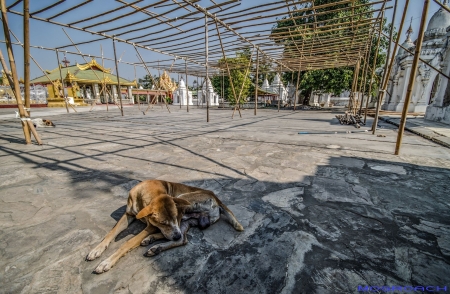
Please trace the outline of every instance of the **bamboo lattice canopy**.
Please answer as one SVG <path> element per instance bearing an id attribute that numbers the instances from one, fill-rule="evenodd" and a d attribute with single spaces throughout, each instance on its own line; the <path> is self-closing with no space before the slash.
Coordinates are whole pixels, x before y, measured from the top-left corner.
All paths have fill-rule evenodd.
<path id="1" fill-rule="evenodd" d="M 359 58 L 365 55 L 369 42 L 381 20 L 381 12 L 388 8 L 389 0 L 338 0 L 334 1 L 312 0 L 273 1 L 233 0 L 214 1 L 208 0 L 125 0 L 107 1 L 108 5 L 99 6 L 97 1 L 70 1 L 60 1 L 54 0 L 52 4 L 36 1 L 32 3 L 30 18 L 34 21 L 40 21 L 85 32 L 87 40 L 80 43 L 96 42 L 110 38 L 134 46 L 143 53 L 143 57 L 148 67 L 152 61 L 146 50 L 166 55 L 168 60 L 158 65 L 158 69 L 172 72 L 185 73 L 185 60 L 189 66 L 189 74 L 200 76 L 205 75 L 205 14 L 208 20 L 209 71 L 215 75 L 225 68 L 219 61 L 225 57 L 234 57 L 237 50 L 247 49 L 259 51 L 259 58 L 267 63 L 272 71 L 294 71 L 349 66 L 354 66 Z M 10 0 L 8 10 L 10 14 L 22 15 L 20 1 Z M 58 48 L 70 47 L 66 41 L 62 39 Z M 81 9 L 88 12 L 80 17 Z M 233 66 L 245 68 L 247 64 Z M 224 51 L 219 41 L 220 33 Z"/>

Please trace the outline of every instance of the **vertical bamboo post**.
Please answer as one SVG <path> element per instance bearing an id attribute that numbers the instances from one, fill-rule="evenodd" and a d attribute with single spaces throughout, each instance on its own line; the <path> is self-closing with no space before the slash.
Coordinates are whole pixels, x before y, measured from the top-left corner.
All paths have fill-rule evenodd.
<path id="1" fill-rule="evenodd" d="M 62 91 L 62 95 L 65 102 L 66 109 L 67 113 L 69 113 L 68 102 L 68 100 L 65 95 L 65 85 L 60 64 L 59 53 L 58 55 L 59 50 L 57 49 L 55 50 L 58 64 L 58 67 L 60 75 Z M 59 89 L 57 89 L 58 91 L 59 93 Z"/>
<path id="2" fill-rule="evenodd" d="M 354 76 L 351 91 L 349 103 L 349 111 L 351 111 L 351 113 L 354 113 L 355 106 L 356 102 L 355 98 L 355 94 L 357 90 L 358 78 L 359 74 L 360 64 L 361 59 L 359 56 L 354 70 Z"/>
<path id="3" fill-rule="evenodd" d="M 224 79 L 225 73 L 224 69 L 222 72 L 222 81 L 221 90 L 222 104 L 222 108 L 224 108 L 224 101 L 225 87 L 224 83 L 225 77 Z"/>
<path id="4" fill-rule="evenodd" d="M 425 0 L 424 2 L 421 21 L 419 30 L 419 34 L 416 42 L 416 46 L 410 75 L 407 90 L 403 109 L 397 139 L 395 151 L 395 155 L 399 155 L 402 142 L 402 139 L 406 122 L 407 115 L 410 102 L 415 81 L 418 63 L 421 51 L 422 43 L 424 35 L 426 18 L 427 18 L 428 9 L 430 0 Z"/>
<path id="5" fill-rule="evenodd" d="M 182 103 L 181 101 L 183 100 L 179 98 L 181 98 L 179 94 L 179 90 L 177 94 L 178 95 L 178 99 L 180 108 L 181 110 Z M 178 87 L 179 89 L 180 81 L 180 75 L 178 72 Z"/>
<path id="6" fill-rule="evenodd" d="M 296 99 L 297 101 L 299 94 L 298 96 L 298 91 L 300 78 L 301 72 L 300 67 L 301 69 L 301 65 L 300 64 L 299 69 L 297 77 L 296 87 L 294 101 L 294 112 L 296 109 Z"/>
<path id="7" fill-rule="evenodd" d="M 140 99 L 139 94 L 135 95 L 137 96 L 138 108 L 140 110 L 141 110 L 140 105 Z M 134 65 L 134 68 L 135 80 L 137 84 L 137 78 L 136 69 L 136 65 Z M 130 98 L 134 99 L 133 95 L 131 95 L 132 97 Z"/>
<path id="8" fill-rule="evenodd" d="M 186 89 L 187 89 L 186 93 L 187 99 L 186 98 L 187 104 L 187 112 L 189 112 L 189 93 L 188 80 L 187 63 L 187 59 L 185 59 L 185 68 L 186 84 Z"/>
<path id="9" fill-rule="evenodd" d="M 255 102 L 254 115 L 258 114 L 257 113 L 258 94 L 259 77 L 259 51 L 257 48 L 256 62 L 256 66 L 255 83 Z"/>
<path id="10" fill-rule="evenodd" d="M 29 20 L 30 16 L 29 11 L 29 0 L 23 0 L 23 25 L 24 47 L 24 90 L 25 106 L 27 110 L 29 115 L 31 116 L 30 90 L 30 43 L 29 24 Z"/>
<path id="11" fill-rule="evenodd" d="M 199 94 L 198 96 L 199 92 L 198 94 L 199 88 L 199 78 L 197 74 L 197 81 L 196 86 L 197 90 L 196 88 L 197 92 L 197 108 L 199 108 Z"/>
<path id="12" fill-rule="evenodd" d="M 387 82 L 389 78 L 387 74 L 389 61 L 391 44 L 393 38 L 394 26 L 396 12 L 397 4 L 398 0 L 395 0 L 394 9 L 394 11 L 392 17 L 390 32 L 390 37 L 388 43 L 388 47 L 385 64 L 383 75 L 382 84 L 381 83 L 382 88 L 378 91 L 378 96 L 375 115 L 372 127 L 372 133 L 375 134 L 376 132 L 376 126 L 378 122 L 379 112 L 383 98 L 384 98 L 384 93 L 386 89 L 385 84 L 387 88 Z"/>
<path id="13" fill-rule="evenodd" d="M 120 105 L 121 115 L 124 116 L 123 109 L 122 99 L 121 92 L 120 77 L 118 63 L 116 51 L 115 40 L 115 39 L 113 36 L 112 43 L 113 41 L 113 46 L 115 62 L 116 72 L 117 76 L 118 88 L 118 94 L 120 102 Z"/>
<path id="14" fill-rule="evenodd" d="M 377 44 L 374 57 L 373 63 L 371 76 L 369 86 L 368 97 L 366 101 L 365 112 L 364 120 L 364 124 L 366 123 L 368 107 L 369 99 L 371 96 L 373 80 L 374 77 L 376 64 L 378 56 L 380 41 L 381 37 L 382 25 L 382 21 L 384 17 L 384 9 L 381 16 L 380 24 L 379 22 L 379 28 L 378 35 Z"/>
<path id="15" fill-rule="evenodd" d="M 279 84 L 279 90 L 278 95 L 279 93 L 278 100 L 278 113 L 280 110 L 280 101 L 282 97 L 281 94 L 281 88 Z M 279 74 L 280 78 L 280 83 L 281 81 L 281 68 L 280 66 Z"/>
<path id="16" fill-rule="evenodd" d="M 207 109 L 207 122 L 209 122 L 209 102 L 208 89 L 209 91 L 208 84 L 208 56 L 208 18 L 206 13 L 205 15 L 205 55 L 206 75 L 205 79 L 206 93 L 206 99 Z"/>
<path id="17" fill-rule="evenodd" d="M 359 114 L 360 116 L 362 112 L 362 108 L 364 100 L 364 95 L 366 88 L 367 77 L 369 68 L 370 57 L 372 45 L 372 41 L 373 39 L 371 38 L 368 48 L 365 60 L 365 64 L 363 84 L 362 97 L 360 106 L 359 110 Z M 368 95 L 367 98 L 368 100 Z"/>
<path id="18" fill-rule="evenodd" d="M 104 95 L 106 99 L 106 105 L 107 113 L 109 110 L 109 105 L 108 107 L 109 101 L 109 97 L 107 96 L 109 93 L 109 91 L 107 91 L 107 86 L 105 80 L 105 74 L 103 70 L 102 69 L 102 74 L 103 80 L 101 81 L 102 83 L 102 90 L 101 90 L 99 95 L 103 92 Z M 102 67 L 104 67 L 104 59 L 102 46 L 100 43 L 101 53 L 102 63 Z"/>

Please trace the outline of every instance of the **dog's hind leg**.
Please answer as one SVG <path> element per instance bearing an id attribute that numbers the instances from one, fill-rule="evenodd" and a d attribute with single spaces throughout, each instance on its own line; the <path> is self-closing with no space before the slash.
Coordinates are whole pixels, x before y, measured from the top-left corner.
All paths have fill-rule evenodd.
<path id="1" fill-rule="evenodd" d="M 226 205 L 219 201 L 218 200 L 220 208 L 220 212 L 225 215 L 227 219 L 234 228 L 235 230 L 239 231 L 243 231 L 244 229 L 242 225 L 239 222 L 231 211 Z"/>
<path id="2" fill-rule="evenodd" d="M 126 213 L 125 213 L 110 232 L 103 239 L 100 244 L 99 244 L 87 255 L 86 260 L 90 261 L 95 259 L 99 257 L 106 249 L 110 243 L 117 235 L 128 227 L 128 225 L 132 223 L 135 219 L 135 217 Z"/>
<path id="3" fill-rule="evenodd" d="M 187 233 L 190 228 L 191 227 L 198 226 L 198 220 L 196 219 L 189 219 L 181 222 L 180 228 L 182 236 L 183 237 L 176 241 L 171 241 L 164 243 L 159 244 L 152 247 L 147 251 L 144 255 L 148 257 L 154 256 L 158 254 L 163 251 L 173 248 L 181 246 L 186 245 L 188 241 L 187 237 Z"/>
<path id="4" fill-rule="evenodd" d="M 149 225 L 145 229 L 122 245 L 117 251 L 105 260 L 100 263 L 94 271 L 99 274 L 107 271 L 112 268 L 117 261 L 128 252 L 133 249 L 139 246 L 141 242 L 144 238 L 158 230 L 156 227 Z"/>

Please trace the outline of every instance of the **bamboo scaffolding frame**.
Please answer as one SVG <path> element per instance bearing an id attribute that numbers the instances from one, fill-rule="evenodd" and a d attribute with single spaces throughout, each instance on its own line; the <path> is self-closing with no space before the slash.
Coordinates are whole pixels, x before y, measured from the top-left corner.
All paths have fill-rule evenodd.
<path id="1" fill-rule="evenodd" d="M 229 0 L 221 3 L 211 1 L 214 5 L 204 8 L 198 5 L 198 0 L 160 0 L 150 5 L 136 6 L 141 0 L 128 3 L 123 0 L 116 0 L 121 6 L 68 24 L 52 20 L 58 16 L 70 14 L 74 9 L 92 2 L 88 0 L 47 18 L 31 15 L 30 18 L 51 24 L 70 28 L 92 34 L 100 38 L 78 43 L 77 45 L 87 44 L 108 39 L 132 45 L 139 54 L 138 48 L 144 49 L 175 58 L 167 72 L 184 73 L 187 81 L 187 62 L 191 65 L 189 69 L 190 74 L 196 76 L 205 76 L 207 82 L 210 74 L 226 73 L 219 61 L 223 57 L 227 66 L 227 73 L 231 80 L 230 70 L 243 69 L 248 75 L 248 67 L 245 63 L 229 65 L 226 57 L 244 48 L 252 48 L 257 51 L 256 63 L 258 68 L 260 56 L 270 63 L 269 71 L 285 71 L 298 72 L 298 84 L 301 71 L 346 66 L 355 66 L 358 54 L 366 60 L 362 74 L 361 82 L 367 77 L 366 73 L 370 67 L 367 61 L 370 55 L 368 44 L 376 29 L 383 22 L 381 17 L 374 18 L 370 16 L 377 12 L 384 11 L 389 0 L 375 0 L 356 5 L 356 0 L 342 0 L 316 6 L 313 0 L 288 1 L 284 0 L 261 4 L 257 3 L 249 8 L 230 10 L 238 5 L 238 0 Z M 150 61 L 145 63 L 141 55 L 140 63 L 121 62 L 115 55 L 116 69 L 120 63 L 143 67 L 149 72 L 148 68 L 155 68 Z M 319 18 L 340 11 L 351 11 L 351 17 L 337 17 L 324 21 Z M 97 21 L 98 18 L 125 9 L 133 10 L 105 21 Z M 135 18 L 136 13 L 144 14 L 151 23 L 143 26 Z M 36 11 L 35 14 L 43 12 L 61 4 L 65 0 L 60 0 L 51 5 Z M 268 24 L 290 22 L 295 24 L 278 28 L 267 27 Z M 160 31 L 143 34 L 138 32 L 154 28 L 161 25 L 167 25 Z M 157 68 L 167 70 L 170 65 L 162 63 Z M 314 20 L 299 25 L 297 21 L 305 19 Z M 208 30 L 208 24 L 215 24 L 217 33 L 212 29 Z M 82 27 L 73 25 L 94 20 Z M 26 14 L 10 10 L 10 13 L 24 16 Z M 219 23 L 226 30 L 221 34 L 219 30 Z M 234 97 L 240 99 L 235 90 L 232 84 Z M 207 120 L 209 122 L 209 106 L 207 102 Z M 209 39 L 202 50 L 203 39 Z M 92 55 L 83 54 L 77 49 L 79 55 L 83 57 Z M 183 40 L 180 44 L 180 32 L 183 32 Z M 361 92 L 361 85 L 353 89 Z M 108 23 L 108 27 L 95 28 Z M 150 35 L 152 40 L 143 40 Z M 189 43 L 188 50 L 182 47 Z M 286 16 L 280 19 L 272 20 L 280 16 Z M 251 57 L 249 63 L 256 62 Z M 118 38 L 124 34 L 127 38 Z M 298 85 L 295 94 L 297 100 Z M 130 29 L 130 25 L 137 26 Z M 57 47 L 64 48 L 71 45 Z"/>
<path id="2" fill-rule="evenodd" d="M 5 61 L 2 53 L 0 49 L 0 60 L 3 68 L 6 73 L 10 72 L 11 76 L 7 79 L 11 80 L 11 86 L 14 87 L 14 92 L 13 90 L 15 96 L 24 134 L 26 144 L 31 144 L 31 132 L 39 145 L 42 145 L 42 142 L 30 119 L 29 114 L 23 105 L 19 83 L 11 41 L 6 10 L 6 0 L 0 0 L 0 4 L 2 17 L 2 21 L 8 57 L 11 69 L 11 71 L 9 71 Z"/>
<path id="3" fill-rule="evenodd" d="M 316 29 L 307 28 L 313 32 L 302 32 L 304 37 L 311 35 L 317 36 L 310 41 L 305 42 L 305 47 L 312 47 L 311 50 L 310 55 L 321 53 L 316 51 L 315 45 L 317 47 L 319 46 L 315 44 L 325 43 L 321 39 L 327 39 L 320 36 L 320 38 L 316 37 L 319 35 L 322 35 L 322 32 L 330 32 L 328 28 L 333 26 L 323 21 L 319 21 L 315 20 L 311 25 L 315 27 Z M 169 53 L 158 49 L 148 47 L 149 43 L 147 46 L 143 46 L 141 42 L 135 43 L 131 43 L 130 40 L 141 37 L 140 35 L 139 37 L 132 38 L 127 40 L 124 40 L 117 38 L 117 40 L 130 44 L 134 44 L 138 47 L 153 51 L 159 53 L 166 54 L 171 56 L 175 55 L 177 57 L 181 59 L 185 59 L 190 62 L 197 65 L 204 66 L 203 62 L 198 62 L 199 60 L 196 56 L 201 57 L 198 55 L 186 55 L 185 52 L 180 52 L 181 56 L 178 56 L 178 54 L 174 54 L 175 51 L 171 49 Z M 267 43 L 262 42 L 262 44 L 256 42 L 249 37 L 246 41 L 243 32 L 240 37 L 238 32 L 239 28 L 234 28 L 234 33 L 231 29 L 230 33 L 234 34 L 238 38 L 244 39 L 244 42 L 250 43 L 247 47 L 252 47 L 255 45 L 257 45 L 260 51 L 269 52 L 270 47 L 265 47 L 265 45 L 270 46 L 270 41 Z M 280 1 L 273 3 L 268 4 L 264 4 L 263 3 L 264 7 L 268 7 L 271 9 L 262 9 L 265 10 L 274 10 L 274 13 L 264 16 L 263 19 L 267 19 L 276 14 L 280 14 L 285 12 L 276 12 L 282 7 L 288 7 L 288 11 L 290 8 L 289 3 Z M 280 56 L 283 52 L 282 48 L 277 49 L 279 50 L 274 50 L 274 54 L 267 53 L 267 57 L 273 58 L 274 62 L 278 64 L 277 60 L 286 63 L 281 67 L 285 68 L 290 67 L 294 67 L 287 58 L 280 58 Z M 242 12 L 236 11 L 232 11 L 227 13 L 223 13 L 219 12 L 218 15 L 231 21 L 234 19 L 237 19 L 243 17 Z M 368 24 L 366 25 L 360 21 L 356 20 L 353 25 L 352 30 L 358 30 L 358 26 L 362 28 L 376 24 L 376 22 L 381 20 L 371 21 L 374 19 L 366 20 L 364 21 Z M 314 17 L 316 17 L 330 12 L 328 11 L 323 11 L 317 12 L 316 10 L 324 6 L 314 6 L 312 7 L 300 8 L 301 11 L 314 11 Z M 220 52 L 214 52 L 210 51 L 209 56 L 214 60 L 210 60 L 210 64 L 214 71 L 218 69 L 214 69 L 215 59 L 219 57 Z M 189 13 L 195 13 L 190 15 L 195 15 L 201 12 L 205 13 L 202 7 L 200 7 L 194 3 L 184 0 L 185 4 L 184 5 L 188 4 L 193 7 L 197 6 L 196 11 Z M 353 5 L 353 9 L 364 6 L 371 5 L 378 3 L 384 3 L 388 2 L 383 0 L 379 0 L 359 5 Z M 176 33 L 169 36 L 166 35 L 162 38 L 167 42 L 175 42 L 178 37 Z M 333 8 L 334 6 L 339 5 L 343 3 L 354 3 L 353 0 L 344 0 L 330 4 L 329 8 Z M 237 50 L 238 46 L 233 45 L 235 41 L 231 40 L 230 47 L 226 47 L 226 51 Z M 254 10 L 249 12 L 255 14 L 261 12 L 261 5 L 258 5 L 252 8 L 250 8 Z M 236 1 L 228 1 L 226 2 L 215 5 L 215 7 L 220 9 L 231 3 Z M 113 38 L 110 36 L 108 36 L 103 33 L 87 30 L 85 31 L 91 33 L 103 36 L 103 34 L 105 38 Z M 35 17 L 35 19 L 64 26 L 64 24 L 59 23 L 46 19 L 42 19 Z M 287 38 L 288 36 L 292 36 L 292 32 L 289 32 L 289 34 L 281 33 L 277 36 L 280 38 Z M 218 46 L 218 44 L 214 45 L 214 41 L 215 35 L 210 36 L 211 42 L 210 47 L 214 48 Z M 378 10 L 380 10 L 376 8 L 371 8 L 364 12 L 368 14 Z M 351 60 L 352 56 L 348 55 L 345 51 L 340 55 L 345 57 L 349 60 Z M 340 31 L 344 32 L 343 30 L 348 28 L 352 24 L 346 24 Z M 292 60 L 299 57 L 294 54 L 288 57 Z M 188 15 L 181 15 L 183 16 L 178 16 L 174 19 L 181 19 L 184 17 L 188 17 Z M 328 66 L 330 65 L 323 64 L 321 65 L 318 60 L 317 66 Z M 349 7 L 340 7 L 341 10 L 349 10 Z M 275 37 L 277 32 L 275 29 L 271 34 Z M 304 15 L 297 15 L 296 17 L 300 18 L 304 18 Z M 113 11 L 121 10 L 124 7 L 122 6 Z M 288 17 L 284 20 L 289 20 L 294 17 Z M 365 39 L 363 35 L 359 35 L 361 39 Z M 200 71 L 195 70 L 196 74 L 200 74 Z M 152 42 L 154 43 L 156 38 L 152 38 Z M 298 10 L 297 8 L 293 11 L 297 13 L 299 9 Z M 253 25 L 253 27 L 258 26 L 260 22 L 257 24 Z M 81 28 L 75 28 L 73 29 L 84 30 Z M 13 13 L 19 14 L 21 13 L 10 11 Z M 175 70 L 181 72 L 181 68 Z M 124 15 L 121 19 L 126 17 L 128 15 Z M 84 19 L 79 22 L 88 20 Z M 210 18 L 213 19 L 213 18 L 210 14 Z M 225 39 L 229 36 L 224 36 Z M 341 45 L 346 46 L 346 43 Z M 175 49 L 181 47 L 174 47 Z M 129 4 L 133 5 L 134 2 Z M 309 1 L 303 1 L 305 3 Z M 341 22 L 342 24 L 347 22 Z M 303 64 L 307 64 L 305 61 Z M 344 63 L 340 63 L 339 66 Z M 299 4 L 299 2 L 294 4 Z M 229 26 L 229 22 L 227 25 Z M 178 8 L 182 9 L 181 7 Z M 208 11 L 205 12 L 209 13 Z M 104 13 L 100 14 L 103 15 Z M 170 19 L 173 20 L 174 18 Z M 192 34 L 189 35 L 192 36 Z"/>

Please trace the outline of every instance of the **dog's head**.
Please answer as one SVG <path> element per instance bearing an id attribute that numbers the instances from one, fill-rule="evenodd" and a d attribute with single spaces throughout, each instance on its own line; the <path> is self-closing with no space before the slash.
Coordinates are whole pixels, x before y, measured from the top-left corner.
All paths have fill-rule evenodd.
<path id="1" fill-rule="evenodd" d="M 43 123 L 44 123 L 46 127 L 55 127 L 55 126 L 51 120 L 43 119 Z"/>
<path id="2" fill-rule="evenodd" d="M 160 229 L 161 233 L 168 239 L 174 241 L 179 240 L 181 237 L 180 225 L 181 219 L 184 213 L 185 209 L 191 205 L 191 203 L 183 199 L 175 198 L 168 195 L 162 195 L 152 200 L 149 205 L 142 209 L 135 217 L 138 219 L 145 217 L 150 224 Z"/>

